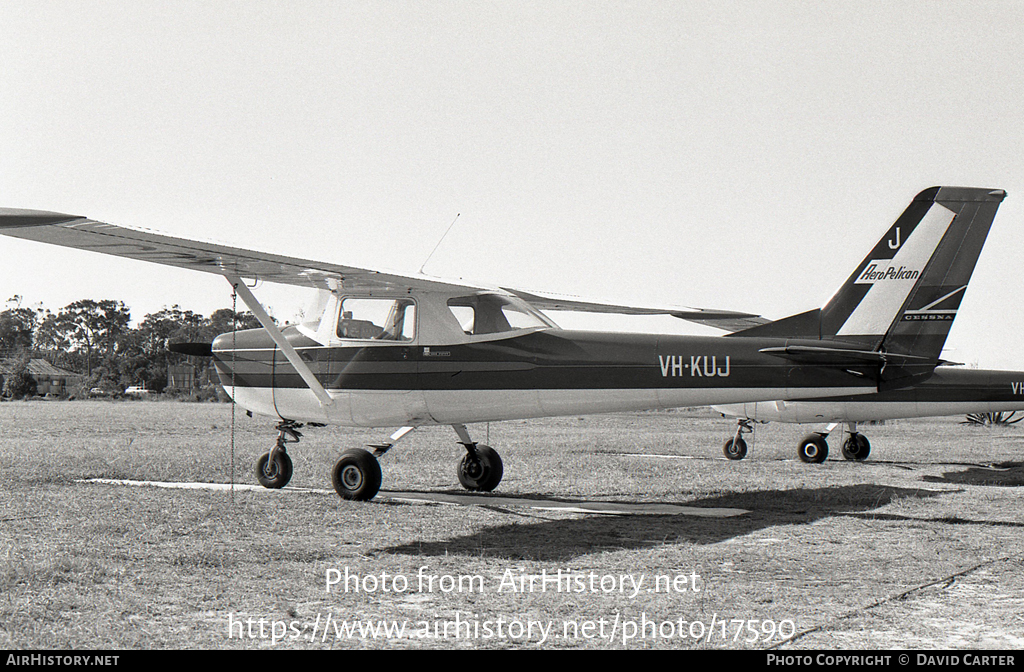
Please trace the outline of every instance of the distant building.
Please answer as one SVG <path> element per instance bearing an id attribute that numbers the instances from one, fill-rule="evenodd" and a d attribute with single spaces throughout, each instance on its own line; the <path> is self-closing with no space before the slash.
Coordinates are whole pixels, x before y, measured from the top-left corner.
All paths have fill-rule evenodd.
<path id="1" fill-rule="evenodd" d="M 188 363 L 183 364 L 173 365 L 168 366 L 166 391 L 188 391 L 197 387 L 196 371 L 196 367 Z"/>
<path id="2" fill-rule="evenodd" d="M 167 366 L 167 383 L 165 391 L 171 391 L 188 392 L 202 387 L 210 383 L 210 367 L 201 369 L 190 363 Z"/>
<path id="3" fill-rule="evenodd" d="M 81 383 L 83 376 L 59 368 L 42 359 L 30 359 L 28 365 L 28 372 L 36 382 L 38 395 L 52 394 L 60 396 L 65 395 L 70 387 Z M 2 386 L 3 376 L 15 371 L 18 366 L 18 360 L 14 359 L 0 360 L 0 386 Z"/>

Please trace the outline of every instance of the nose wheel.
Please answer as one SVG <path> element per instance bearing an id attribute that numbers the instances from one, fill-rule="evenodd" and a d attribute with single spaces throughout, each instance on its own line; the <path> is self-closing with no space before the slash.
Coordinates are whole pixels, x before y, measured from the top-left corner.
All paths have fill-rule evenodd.
<path id="1" fill-rule="evenodd" d="M 751 434 L 753 431 L 753 421 L 745 418 L 737 418 L 737 428 L 734 436 L 726 441 L 723 447 L 723 452 L 725 457 L 730 460 L 741 460 L 747 455 L 747 443 L 742 437 L 743 434 Z"/>
<path id="2" fill-rule="evenodd" d="M 747 445 L 744 439 L 737 437 L 728 439 L 723 447 L 723 452 L 726 458 L 730 460 L 741 460 L 747 455 Z"/>
<path id="3" fill-rule="evenodd" d="M 302 435 L 297 429 L 304 425 L 288 420 L 284 420 L 275 427 L 280 432 L 275 446 L 268 453 L 263 454 L 256 462 L 256 479 L 264 487 L 270 489 L 280 489 L 287 485 L 293 474 L 293 467 L 292 462 L 286 451 L 286 443 L 298 443 Z"/>
<path id="4" fill-rule="evenodd" d="M 282 450 L 275 450 L 270 453 L 266 453 L 257 460 L 256 469 L 256 476 L 259 483 L 264 487 L 270 489 L 279 489 L 284 487 L 291 479 L 293 472 L 293 466 L 289 455 Z"/>

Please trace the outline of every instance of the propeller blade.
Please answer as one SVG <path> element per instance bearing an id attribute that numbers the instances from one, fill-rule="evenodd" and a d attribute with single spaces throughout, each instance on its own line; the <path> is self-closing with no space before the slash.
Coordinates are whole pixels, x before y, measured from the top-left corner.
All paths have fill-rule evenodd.
<path id="1" fill-rule="evenodd" d="M 181 342 L 177 343 L 169 343 L 167 347 L 169 351 L 174 353 L 192 356 L 208 357 L 212 356 L 212 343 L 208 342 L 203 343 L 189 342 Z"/>

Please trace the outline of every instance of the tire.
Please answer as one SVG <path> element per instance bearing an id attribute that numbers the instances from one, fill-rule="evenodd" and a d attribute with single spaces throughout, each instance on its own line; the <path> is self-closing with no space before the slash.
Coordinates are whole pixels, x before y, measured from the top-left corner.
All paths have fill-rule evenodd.
<path id="1" fill-rule="evenodd" d="M 264 454 L 257 460 L 256 469 L 256 476 L 259 483 L 264 487 L 270 489 L 280 489 L 287 485 L 293 475 L 293 466 L 290 457 L 283 450 L 278 450 L 272 463 L 269 452 Z"/>
<path id="2" fill-rule="evenodd" d="M 332 485 L 340 497 L 345 500 L 364 501 L 372 499 L 378 493 L 382 480 L 382 475 L 379 463 L 375 457 L 367 451 L 362 449 L 354 449 L 344 452 L 332 470 Z"/>
<path id="3" fill-rule="evenodd" d="M 870 443 L 865 435 L 857 433 L 854 433 L 847 438 L 843 445 L 842 452 L 845 459 L 853 461 L 863 461 L 867 459 L 870 453 Z"/>
<path id="4" fill-rule="evenodd" d="M 741 460 L 746 456 L 747 450 L 746 442 L 742 438 L 730 439 L 723 445 L 723 452 L 726 458 L 730 460 Z"/>
<path id="5" fill-rule="evenodd" d="M 459 481 L 465 489 L 472 491 L 489 492 L 494 490 L 501 481 L 503 474 L 503 463 L 498 453 L 490 447 L 479 443 L 474 449 L 475 455 L 468 452 L 459 463 L 457 472 Z"/>
<path id="6" fill-rule="evenodd" d="M 816 433 L 812 433 L 805 437 L 801 442 L 798 449 L 798 455 L 801 461 L 808 463 L 820 463 L 825 461 L 828 455 L 828 445 L 824 437 Z"/>

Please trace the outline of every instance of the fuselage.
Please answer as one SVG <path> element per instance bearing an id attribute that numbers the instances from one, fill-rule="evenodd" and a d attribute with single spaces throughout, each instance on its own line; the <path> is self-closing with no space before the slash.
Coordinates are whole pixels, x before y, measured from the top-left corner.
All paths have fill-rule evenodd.
<path id="1" fill-rule="evenodd" d="M 901 418 L 927 417 L 1024 410 L 1024 371 L 1001 371 L 938 367 L 929 379 L 913 387 L 874 393 L 800 400 L 749 401 L 745 403 L 714 405 L 715 409 L 727 415 L 756 420 L 801 423 L 861 422 Z"/>
<path id="2" fill-rule="evenodd" d="M 835 368 L 798 364 L 758 352 L 762 348 L 784 345 L 786 340 L 573 331 L 551 328 L 524 329 L 450 345 L 354 340 L 324 346 L 293 325 L 282 332 L 330 395 L 333 404 L 321 405 L 291 365 L 262 329 L 220 335 L 212 348 L 221 383 L 240 405 L 256 413 L 296 420 L 371 427 L 380 426 L 465 423 L 566 415 L 854 395 L 876 391 L 873 380 Z"/>

